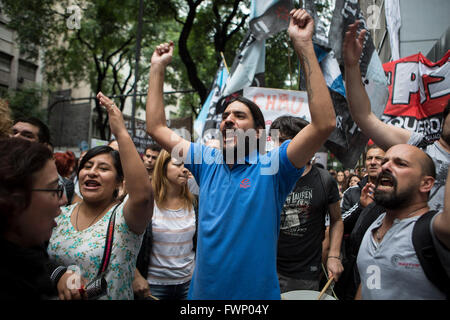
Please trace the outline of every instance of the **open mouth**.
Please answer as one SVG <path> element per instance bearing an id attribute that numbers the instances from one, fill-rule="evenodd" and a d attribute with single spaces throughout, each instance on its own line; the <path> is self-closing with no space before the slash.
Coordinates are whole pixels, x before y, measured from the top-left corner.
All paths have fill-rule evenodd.
<path id="1" fill-rule="evenodd" d="M 98 182 L 94 180 L 86 180 L 84 183 L 84 187 L 87 189 L 95 189 L 101 186 L 102 185 Z"/>
<path id="2" fill-rule="evenodd" d="M 382 178 L 380 182 L 381 185 L 384 186 L 390 186 L 390 187 L 394 186 L 394 183 L 392 179 L 388 178 Z"/>
<path id="3" fill-rule="evenodd" d="M 236 132 L 236 130 L 232 129 L 225 129 L 227 130 L 223 130 L 222 132 L 224 144 L 235 143 L 237 135 Z"/>
<path id="4" fill-rule="evenodd" d="M 381 186 L 384 187 L 395 187 L 396 183 L 395 178 L 390 174 L 386 173 L 382 173 L 378 179 L 377 187 Z"/>

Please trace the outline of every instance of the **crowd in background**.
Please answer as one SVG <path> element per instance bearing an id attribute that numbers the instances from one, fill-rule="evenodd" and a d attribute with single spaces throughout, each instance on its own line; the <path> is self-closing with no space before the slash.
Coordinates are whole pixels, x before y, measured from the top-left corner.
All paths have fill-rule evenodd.
<path id="1" fill-rule="evenodd" d="M 209 144 L 192 143 L 174 134 L 165 121 L 163 92 L 164 72 L 172 59 L 174 43 L 165 43 L 158 46 L 152 56 L 147 104 L 147 131 L 157 143 L 147 147 L 143 156 L 139 154 L 125 126 L 122 114 L 113 101 L 99 91 L 97 98 L 108 114 L 110 129 L 115 138 L 108 145 L 91 148 L 76 158 L 73 152 L 53 152 L 49 130 L 45 124 L 34 118 L 10 119 L 8 107 L 0 104 L 0 207 L 1 230 L 0 245 L 5 263 L 0 266 L 0 279 L 5 289 L 0 290 L 2 299 L 142 299 L 279 299 L 284 294 L 298 290 L 319 290 L 334 280 L 336 292 L 330 287 L 328 293 L 340 299 L 443 299 L 448 296 L 450 232 L 449 193 L 447 174 L 450 151 L 450 128 L 449 103 L 443 111 L 443 130 L 440 140 L 425 145 L 423 136 L 384 124 L 372 114 L 359 72 L 358 58 L 362 47 L 364 32 L 356 33 L 357 23 L 349 26 L 344 46 L 349 107 L 355 121 L 375 143 L 366 148 L 363 166 L 338 171 L 324 168 L 312 162 L 314 154 L 324 143 L 336 125 L 333 106 L 312 46 L 313 20 L 305 10 L 292 10 L 288 31 L 301 64 L 305 70 L 311 122 L 288 116 L 277 118 L 270 127 L 280 131 L 279 145 L 265 154 L 246 145 L 243 163 L 239 163 L 237 130 L 265 129 L 265 122 L 261 110 L 255 103 L 239 96 L 224 100 L 220 127 L 224 141 Z M 426 239 L 436 252 L 434 266 L 429 268 L 418 247 L 409 240 L 417 234 L 419 240 Z M 207 156 L 230 161 L 209 163 L 194 161 Z M 267 161 L 277 160 L 277 168 L 269 174 L 262 174 L 267 168 Z M 382 270 L 383 277 L 373 280 L 377 270 Z M 420 232 L 413 231 L 415 224 L 424 226 Z"/>

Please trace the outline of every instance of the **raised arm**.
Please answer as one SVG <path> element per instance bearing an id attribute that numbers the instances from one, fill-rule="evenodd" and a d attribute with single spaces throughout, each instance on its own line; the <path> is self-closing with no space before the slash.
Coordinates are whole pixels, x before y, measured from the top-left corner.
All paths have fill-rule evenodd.
<path id="1" fill-rule="evenodd" d="M 116 138 L 119 146 L 119 152 L 127 190 L 129 197 L 124 207 L 124 216 L 127 224 L 131 231 L 137 234 L 142 234 L 151 220 L 153 212 L 153 194 L 151 184 L 145 167 L 125 126 L 122 114 L 114 102 L 100 92 L 97 96 L 100 102 L 107 109 L 111 131 Z"/>
<path id="2" fill-rule="evenodd" d="M 149 80 L 149 85 L 146 106 L 146 127 L 148 134 L 152 136 L 163 148 L 169 152 L 172 152 L 174 148 L 177 148 L 176 153 L 183 157 L 183 161 L 189 149 L 190 143 L 176 134 L 169 128 L 167 127 L 164 109 L 163 88 L 165 71 L 167 66 L 172 60 L 174 46 L 173 42 L 158 45 L 151 58 L 151 66 Z"/>
<path id="3" fill-rule="evenodd" d="M 444 208 L 443 212 L 434 218 L 433 228 L 437 238 L 446 246 L 446 248 L 450 250 L 450 165 L 448 171 L 445 188 L 444 199 Z"/>
<path id="4" fill-rule="evenodd" d="M 335 114 L 331 98 L 318 62 L 314 50 L 312 38 L 314 27 L 314 22 L 310 15 L 303 9 L 293 10 L 290 13 L 291 17 L 288 32 L 296 52 L 301 64 L 302 69 L 305 75 L 308 100 L 311 117 L 311 123 L 298 133 L 290 143 L 287 149 L 287 155 L 289 159 L 297 168 L 301 168 L 312 158 L 314 154 L 324 143 L 335 127 Z"/>
<path id="5" fill-rule="evenodd" d="M 343 46 L 343 51 L 345 70 L 345 82 L 348 105 L 352 118 L 363 132 L 385 151 L 395 144 L 405 144 L 409 139 L 411 134 L 408 130 L 396 127 L 385 123 L 376 117 L 372 111 L 370 101 L 362 82 L 360 70 L 359 61 L 362 52 L 366 30 L 364 29 L 357 35 L 358 21 L 353 24 L 349 25 L 348 30 L 345 35 Z"/>

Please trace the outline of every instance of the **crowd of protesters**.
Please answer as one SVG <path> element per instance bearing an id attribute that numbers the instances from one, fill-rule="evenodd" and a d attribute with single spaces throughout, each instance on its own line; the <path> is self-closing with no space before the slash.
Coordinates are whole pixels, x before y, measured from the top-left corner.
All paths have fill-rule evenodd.
<path id="1" fill-rule="evenodd" d="M 352 117 L 364 133 L 374 141 L 365 151 L 363 167 L 325 170 L 313 162 L 313 157 L 336 126 L 333 104 L 315 54 L 312 41 L 314 21 L 304 9 L 292 10 L 288 33 L 305 75 L 311 122 L 292 117 L 281 117 L 273 122 L 270 134 L 277 130 L 275 148 L 267 152 L 264 115 L 256 104 L 240 96 L 224 99 L 216 112 L 222 116 L 219 130 L 223 139 L 202 144 L 186 141 L 166 126 L 163 92 L 165 71 L 172 59 L 174 47 L 172 42 L 159 44 L 152 55 L 146 110 L 146 129 L 155 142 L 140 156 L 125 126 L 122 114 L 112 100 L 100 92 L 97 98 L 108 114 L 110 129 L 115 138 L 109 145 L 91 148 L 76 158 L 72 152 L 53 152 L 49 130 L 45 124 L 34 118 L 11 119 L 7 106 L 0 104 L 0 244 L 4 262 L 0 267 L 0 299 L 91 299 L 96 285 L 95 298 L 114 300 L 150 299 L 237 300 L 278 300 L 286 293 L 305 290 L 320 291 L 325 284 L 334 283 L 327 292 L 338 299 L 446 299 L 450 293 L 450 180 L 447 173 L 450 161 L 450 103 L 443 110 L 441 138 L 430 143 L 421 135 L 383 123 L 371 113 L 370 103 L 361 80 L 359 61 L 365 31 L 357 33 L 358 21 L 348 27 L 343 46 L 347 97 Z M 249 131 L 257 141 L 256 146 L 248 142 Z"/>

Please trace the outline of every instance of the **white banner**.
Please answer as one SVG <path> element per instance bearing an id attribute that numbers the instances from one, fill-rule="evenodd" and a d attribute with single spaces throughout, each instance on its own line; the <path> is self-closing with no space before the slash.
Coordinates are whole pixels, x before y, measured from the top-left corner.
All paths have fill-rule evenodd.
<path id="1" fill-rule="evenodd" d="M 273 120 L 284 115 L 299 117 L 311 123 L 311 118 L 309 108 L 307 94 L 305 91 L 296 91 L 275 89 L 271 88 L 253 87 L 246 87 L 243 91 L 243 96 L 257 104 L 260 108 L 264 116 L 267 130 L 269 128 Z"/>

